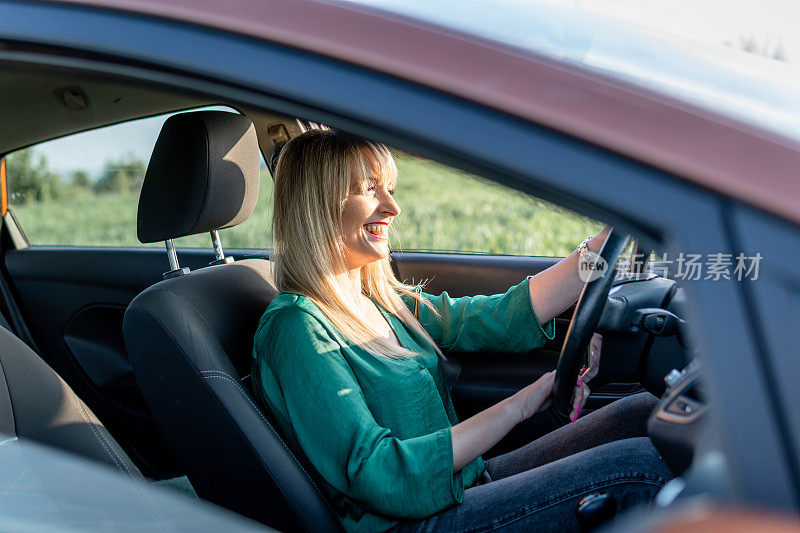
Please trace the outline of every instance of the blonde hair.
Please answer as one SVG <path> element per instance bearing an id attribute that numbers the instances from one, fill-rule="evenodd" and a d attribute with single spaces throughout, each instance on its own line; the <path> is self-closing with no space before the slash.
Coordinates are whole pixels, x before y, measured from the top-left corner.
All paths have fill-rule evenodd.
<path id="1" fill-rule="evenodd" d="M 336 327 L 350 339 L 368 351 L 378 356 L 393 358 L 413 356 L 412 352 L 385 339 L 360 316 L 352 311 L 357 305 L 352 295 L 340 284 L 336 275 L 347 271 L 342 238 L 342 208 L 350 190 L 364 189 L 371 180 L 396 180 L 397 171 L 393 157 L 385 145 L 331 130 L 309 130 L 288 142 L 282 149 L 275 172 L 273 227 L 274 243 L 275 280 L 278 290 L 308 297 L 317 305 Z M 378 304 L 416 331 L 442 355 L 435 343 L 403 301 L 401 295 L 416 300 L 415 305 L 432 305 L 411 286 L 396 280 L 388 256 L 360 268 L 362 290 Z"/>

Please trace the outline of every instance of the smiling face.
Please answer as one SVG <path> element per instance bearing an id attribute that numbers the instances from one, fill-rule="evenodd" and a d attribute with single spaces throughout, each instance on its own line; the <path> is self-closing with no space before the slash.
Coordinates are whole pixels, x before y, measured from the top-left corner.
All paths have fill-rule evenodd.
<path id="1" fill-rule="evenodd" d="M 389 255 L 388 229 L 393 219 L 400 214 L 400 208 L 393 198 L 394 188 L 396 180 L 396 168 L 390 154 L 386 153 L 378 160 L 375 153 L 366 153 L 352 162 L 352 181 L 349 193 L 343 203 L 342 216 L 342 238 L 345 260 L 349 269 L 359 268 Z"/>

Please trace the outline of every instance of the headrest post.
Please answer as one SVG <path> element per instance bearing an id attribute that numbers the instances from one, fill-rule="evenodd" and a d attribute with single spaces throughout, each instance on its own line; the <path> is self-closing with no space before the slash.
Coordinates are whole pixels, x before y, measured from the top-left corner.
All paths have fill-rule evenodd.
<path id="1" fill-rule="evenodd" d="M 211 234 L 212 244 L 215 254 L 216 260 L 221 260 L 225 258 L 224 253 L 219 236 L 218 230 L 213 230 L 209 233 Z"/>
<path id="2" fill-rule="evenodd" d="M 208 264 L 211 265 L 215 265 L 233 263 L 233 257 L 225 257 L 223 249 L 221 243 L 218 230 L 212 230 L 210 233 L 213 247 L 215 254 L 215 260 Z"/>
<path id="3" fill-rule="evenodd" d="M 173 239 L 167 239 L 165 242 L 168 257 L 170 268 L 170 270 L 177 270 L 180 268 L 178 260 L 176 251 L 174 245 Z"/>
<path id="4" fill-rule="evenodd" d="M 190 269 L 186 267 L 182 268 L 179 265 L 176 251 L 174 246 L 173 239 L 167 239 L 165 242 L 168 258 L 170 266 L 170 270 L 162 275 L 162 279 L 166 279 L 183 275 L 190 273 Z"/>

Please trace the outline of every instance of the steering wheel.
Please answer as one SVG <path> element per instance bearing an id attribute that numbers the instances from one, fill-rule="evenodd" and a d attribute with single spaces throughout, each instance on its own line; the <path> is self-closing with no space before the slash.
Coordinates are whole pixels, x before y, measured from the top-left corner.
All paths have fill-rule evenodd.
<path id="1" fill-rule="evenodd" d="M 552 396 L 552 402 L 549 412 L 552 419 L 560 425 L 564 425 L 569 422 L 575 387 L 586 350 L 600 319 L 615 278 L 617 260 L 628 242 L 627 236 L 615 234 L 612 228 L 599 254 L 607 266 L 605 274 L 598 278 L 586 282 L 577 303 L 557 364 Z"/>

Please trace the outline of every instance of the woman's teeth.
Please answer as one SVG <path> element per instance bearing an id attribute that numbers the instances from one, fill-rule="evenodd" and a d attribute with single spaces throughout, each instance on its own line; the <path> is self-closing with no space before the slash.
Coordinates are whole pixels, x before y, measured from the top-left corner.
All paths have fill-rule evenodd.
<path id="1" fill-rule="evenodd" d="M 387 235 L 387 231 L 388 225 L 382 224 L 367 224 L 363 226 L 368 232 L 376 236 L 384 237 Z"/>

